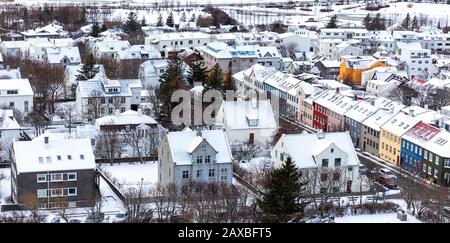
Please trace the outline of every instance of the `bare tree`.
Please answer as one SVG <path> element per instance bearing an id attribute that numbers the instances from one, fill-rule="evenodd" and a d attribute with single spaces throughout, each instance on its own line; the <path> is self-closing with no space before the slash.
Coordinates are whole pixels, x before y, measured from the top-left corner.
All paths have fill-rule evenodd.
<path id="1" fill-rule="evenodd" d="M 167 223 L 171 221 L 171 216 L 175 215 L 177 207 L 177 197 L 178 189 L 175 184 L 168 184 L 166 185 L 158 184 L 152 188 L 150 193 L 155 204 L 155 209 L 158 215 L 157 219 L 159 222 L 163 222 Z"/>
<path id="2" fill-rule="evenodd" d="M 101 109 L 103 104 L 105 100 L 103 93 L 99 90 L 95 90 L 95 89 L 91 91 L 91 92 L 88 99 L 88 104 L 86 108 L 86 111 L 89 117 L 90 118 L 95 120 L 101 116 Z"/>
<path id="3" fill-rule="evenodd" d="M 28 220 L 33 223 L 39 223 L 43 221 L 43 217 L 40 210 L 39 209 L 39 203 L 40 203 L 36 195 L 31 193 L 26 193 L 28 194 L 24 195 L 24 202 L 23 204 L 25 209 L 29 211 L 30 211 L 31 214 Z"/>
<path id="4" fill-rule="evenodd" d="M 249 161 L 253 158 L 259 153 L 260 153 L 261 149 L 258 145 L 254 143 L 244 142 L 235 141 L 230 145 L 232 154 L 234 159 L 239 162 L 244 161 Z"/>
<path id="5" fill-rule="evenodd" d="M 56 110 L 56 114 L 66 121 L 66 123 L 69 128 L 69 134 L 71 134 L 72 127 L 74 122 L 75 122 L 77 117 L 79 117 L 80 114 L 78 113 L 77 108 L 75 103 L 72 103 L 68 104 L 64 104 Z"/>
<path id="6" fill-rule="evenodd" d="M 159 126 L 153 127 L 150 125 L 142 124 L 136 127 L 126 130 L 122 133 L 122 137 L 125 144 L 131 147 L 136 155 L 137 155 L 143 164 L 145 158 L 157 153 L 157 150 L 159 146 L 160 137 L 160 133 L 158 127 Z"/>
<path id="7" fill-rule="evenodd" d="M 405 105 L 409 106 L 413 104 L 414 100 L 419 96 L 419 92 L 417 91 L 406 83 L 402 83 L 397 87 L 391 90 L 389 97 L 396 101 L 398 101 Z"/>
<path id="8" fill-rule="evenodd" d="M 408 176 L 397 179 L 398 184 L 401 189 L 401 194 L 407 205 L 407 209 L 413 211 L 411 212 L 415 215 L 417 211 L 420 206 L 421 202 L 419 197 L 422 192 L 420 185 L 418 181 L 423 173 L 422 172 L 423 161 L 419 162 L 409 168 L 410 174 L 405 174 Z"/>
<path id="9" fill-rule="evenodd" d="M 115 158 L 120 156 L 120 149 L 122 144 L 121 144 L 119 132 L 114 128 L 111 126 L 105 125 L 101 127 L 101 130 L 96 141 L 96 152 L 98 156 L 109 159 L 111 163 L 111 166 L 114 162 Z"/>
<path id="10" fill-rule="evenodd" d="M 102 214 L 103 203 L 101 195 L 101 193 L 95 193 L 90 204 L 86 209 L 87 212 L 92 219 L 91 223 L 101 223 L 101 219 L 100 215 Z"/>
<path id="11" fill-rule="evenodd" d="M 153 213 L 152 209 L 150 207 L 149 200 L 150 196 L 150 192 L 149 188 L 145 188 L 142 181 L 137 188 L 133 187 L 124 192 L 124 198 L 123 202 L 124 206 L 128 213 L 127 222 L 136 223 L 149 222 L 146 220 L 150 220 Z"/>

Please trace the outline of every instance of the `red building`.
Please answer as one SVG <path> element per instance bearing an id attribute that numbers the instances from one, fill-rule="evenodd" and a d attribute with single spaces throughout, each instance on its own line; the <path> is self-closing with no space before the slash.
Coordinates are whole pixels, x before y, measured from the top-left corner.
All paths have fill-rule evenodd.
<path id="1" fill-rule="evenodd" d="M 327 123 L 328 121 L 327 108 L 320 105 L 315 102 L 313 102 L 313 127 L 318 129 L 322 129 L 325 132 L 327 132 Z"/>

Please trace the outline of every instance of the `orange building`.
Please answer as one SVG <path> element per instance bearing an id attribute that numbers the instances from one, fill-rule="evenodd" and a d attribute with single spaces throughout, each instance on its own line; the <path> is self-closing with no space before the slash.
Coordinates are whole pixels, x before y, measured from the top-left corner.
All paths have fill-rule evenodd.
<path id="1" fill-rule="evenodd" d="M 350 85 L 361 85 L 361 80 L 362 72 L 368 70 L 381 66 L 387 66 L 382 62 L 374 57 L 368 56 L 343 56 L 342 61 L 340 65 L 339 76 L 340 80 L 345 84 Z"/>

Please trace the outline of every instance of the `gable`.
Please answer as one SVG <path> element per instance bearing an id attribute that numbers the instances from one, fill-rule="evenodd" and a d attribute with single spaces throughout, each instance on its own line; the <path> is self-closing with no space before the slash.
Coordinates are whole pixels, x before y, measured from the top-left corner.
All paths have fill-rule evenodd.
<path id="1" fill-rule="evenodd" d="M 203 139 L 196 147 L 196 148 L 191 151 L 191 154 L 195 154 L 205 152 L 212 153 L 210 152 L 217 153 L 217 151 L 207 140 L 203 138 Z"/>

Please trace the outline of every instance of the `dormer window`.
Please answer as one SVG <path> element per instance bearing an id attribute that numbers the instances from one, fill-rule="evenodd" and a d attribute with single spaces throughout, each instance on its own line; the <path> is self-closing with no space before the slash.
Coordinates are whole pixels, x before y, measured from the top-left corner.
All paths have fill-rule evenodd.
<path id="1" fill-rule="evenodd" d="M 44 158 L 42 157 L 38 157 L 39 163 L 44 163 Z"/>
<path id="2" fill-rule="evenodd" d="M 72 160 L 72 156 L 71 155 L 67 155 L 67 159 L 70 160 Z"/>
<path id="3" fill-rule="evenodd" d="M 84 160 L 85 159 L 83 154 L 80 155 L 80 160 Z"/>
<path id="4" fill-rule="evenodd" d="M 61 161 L 62 157 L 61 159 L 61 155 L 57 155 L 57 160 L 60 161 Z"/>

